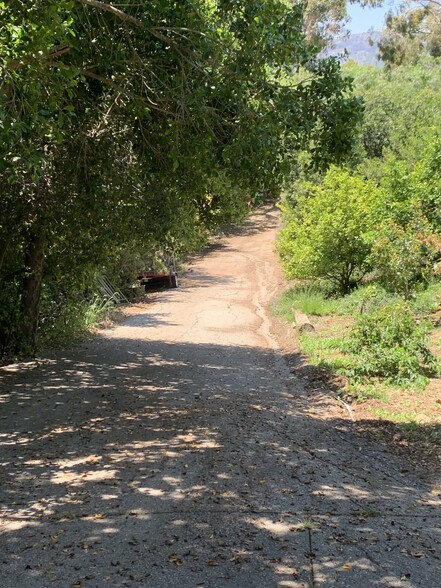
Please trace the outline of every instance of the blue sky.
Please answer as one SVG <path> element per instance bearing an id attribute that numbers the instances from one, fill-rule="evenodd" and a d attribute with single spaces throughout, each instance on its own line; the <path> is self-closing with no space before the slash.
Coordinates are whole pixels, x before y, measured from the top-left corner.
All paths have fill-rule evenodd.
<path id="1" fill-rule="evenodd" d="M 348 23 L 348 29 L 355 34 L 369 31 L 372 27 L 375 30 L 381 30 L 383 27 L 385 15 L 390 10 L 391 6 L 397 6 L 400 4 L 399 0 L 385 0 L 382 8 L 362 8 L 358 5 L 348 5 L 348 12 L 352 20 Z"/>

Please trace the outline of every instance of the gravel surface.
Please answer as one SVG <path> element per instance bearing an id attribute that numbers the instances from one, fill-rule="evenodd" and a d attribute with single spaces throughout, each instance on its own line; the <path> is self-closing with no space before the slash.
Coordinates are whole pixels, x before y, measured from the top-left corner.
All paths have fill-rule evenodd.
<path id="1" fill-rule="evenodd" d="M 75 349 L 50 352 L 37 361 L 2 367 L 0 434 L 1 454 L 1 517 L 0 586 L 4 588 L 65 587 L 232 588 L 368 587 L 441 588 L 441 485 L 430 476 L 419 478 L 404 462 L 368 440 L 357 438 L 328 398 L 313 398 L 287 366 L 279 346 L 280 327 L 269 318 L 267 305 L 284 284 L 273 249 L 280 216 L 268 206 L 252 216 L 245 226 L 219 241 L 193 262 L 179 289 L 162 292 L 154 302 L 133 306 L 125 322 Z"/>

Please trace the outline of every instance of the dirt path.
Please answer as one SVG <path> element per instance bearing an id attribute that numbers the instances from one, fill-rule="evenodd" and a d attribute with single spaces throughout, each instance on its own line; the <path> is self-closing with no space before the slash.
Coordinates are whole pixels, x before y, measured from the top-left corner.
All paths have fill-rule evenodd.
<path id="1" fill-rule="evenodd" d="M 366 588 L 378 586 L 439 588 L 441 584 L 440 488 L 435 481 L 417 479 L 405 464 L 372 443 L 356 438 L 342 419 L 321 417 L 328 406 L 314 403 L 284 363 L 265 307 L 282 282 L 273 251 L 278 215 L 273 211 L 255 214 L 245 228 L 223 240 L 194 262 L 182 288 L 162 293 L 156 302 L 133 307 L 127 321 L 75 350 L 54 353 L 35 364 L 5 367 L 1 395 L 1 518 L 0 587 L 5 588 L 61 587 L 236 588 L 305 587 L 309 586 Z"/>

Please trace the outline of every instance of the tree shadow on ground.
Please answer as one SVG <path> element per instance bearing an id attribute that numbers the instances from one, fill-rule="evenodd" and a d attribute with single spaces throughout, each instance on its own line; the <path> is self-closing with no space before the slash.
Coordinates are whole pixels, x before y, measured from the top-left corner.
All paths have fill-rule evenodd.
<path id="1" fill-rule="evenodd" d="M 420 476 L 428 480 L 439 479 L 441 472 L 441 425 L 420 423 L 412 421 L 411 423 L 398 423 L 383 419 L 375 418 L 356 418 L 353 424 L 353 430 L 357 435 L 369 437 L 386 447 L 394 453 L 407 459 Z M 314 366 L 308 363 L 306 358 L 297 352 L 287 352 L 284 358 L 295 376 L 301 379 L 308 391 L 310 398 L 317 402 L 325 395 L 333 398 L 340 402 L 341 394 L 347 384 L 346 378 L 335 373 L 329 368 L 325 366 Z M 348 396 L 343 396 L 345 401 L 342 405 L 352 402 Z M 352 414 L 349 403 L 348 419 L 350 419 Z"/>
<path id="2" fill-rule="evenodd" d="M 402 463 L 369 441 L 355 438 L 348 422 L 342 419 L 322 420 L 311 412 L 312 397 L 293 382 L 282 360 L 271 350 L 243 346 L 201 345 L 104 338 L 65 354 L 59 351 L 41 362 L 6 369 L 1 394 L 0 444 L 2 459 L 2 569 L 0 579 L 3 588 L 70 586 L 222 587 L 380 586 L 427 587 L 439 567 L 440 518 L 433 489 L 403 470 Z"/>

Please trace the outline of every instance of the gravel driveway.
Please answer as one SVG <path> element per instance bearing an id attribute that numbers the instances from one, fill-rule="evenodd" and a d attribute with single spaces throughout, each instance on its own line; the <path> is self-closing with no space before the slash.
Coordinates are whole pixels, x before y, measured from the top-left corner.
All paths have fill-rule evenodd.
<path id="1" fill-rule="evenodd" d="M 274 208 L 253 214 L 246 226 L 216 243 L 192 263 L 181 288 L 162 292 L 155 301 L 132 307 L 125 322 L 75 349 L 48 353 L 38 361 L 1 369 L 1 517 L 0 586 L 4 588 L 65 587 L 232 588 L 369 587 L 441 588 L 441 540 L 440 485 L 429 477 L 419 478 L 405 464 L 373 443 L 355 437 L 347 422 L 327 412 L 333 407 L 313 401 L 286 365 L 277 342 L 277 332 L 268 315 L 267 304 L 283 284 L 273 249 L 279 218 Z"/>

